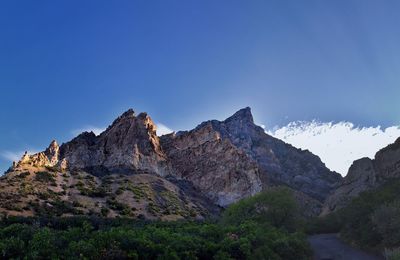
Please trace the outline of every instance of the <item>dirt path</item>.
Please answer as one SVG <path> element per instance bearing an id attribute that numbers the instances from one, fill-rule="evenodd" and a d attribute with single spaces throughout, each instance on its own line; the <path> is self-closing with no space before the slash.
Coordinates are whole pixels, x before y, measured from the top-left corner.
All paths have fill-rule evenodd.
<path id="1" fill-rule="evenodd" d="M 344 243 L 338 238 L 337 234 L 321 234 L 317 235 L 309 236 L 308 240 L 314 252 L 314 260 L 327 260 L 329 259 L 334 260 L 378 260 L 384 259 L 377 256 L 371 255 L 360 250 L 355 249 Z"/>

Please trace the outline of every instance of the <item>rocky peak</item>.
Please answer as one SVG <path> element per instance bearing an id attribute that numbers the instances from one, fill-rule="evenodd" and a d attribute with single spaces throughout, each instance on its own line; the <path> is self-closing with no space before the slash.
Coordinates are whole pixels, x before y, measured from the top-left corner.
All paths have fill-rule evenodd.
<path id="1" fill-rule="evenodd" d="M 196 168 L 197 162 L 208 156 L 211 163 L 216 156 L 212 151 L 208 151 L 205 147 L 212 149 L 225 145 L 240 155 L 240 160 L 249 161 L 248 167 L 252 163 L 256 163 L 252 166 L 259 177 L 253 179 L 260 179 L 264 188 L 273 185 L 286 185 L 302 192 L 320 201 L 324 200 L 341 179 L 340 175 L 327 169 L 319 158 L 310 152 L 298 149 L 266 134 L 263 129 L 255 124 L 249 107 L 240 110 L 224 121 L 213 120 L 202 123 L 192 131 L 186 132 L 181 132 L 176 135 L 169 135 L 162 138 L 163 148 L 172 160 L 172 165 L 179 165 L 179 172 L 188 172 L 187 167 L 193 167 L 203 179 L 209 174 L 214 174 L 210 168 Z M 227 170 L 229 164 L 233 168 L 237 166 L 224 157 L 219 163 Z M 190 164 L 185 158 L 195 155 Z M 214 147 L 210 144 L 222 144 Z M 187 175 L 191 178 L 195 175 Z M 245 173 L 249 174 L 248 168 Z"/>
<path id="2" fill-rule="evenodd" d="M 166 172 L 166 165 L 165 156 L 160 146 L 158 137 L 156 134 L 156 126 L 150 117 L 145 113 L 141 113 L 136 117 L 134 110 L 130 109 L 116 119 L 101 135 L 97 136 L 92 133 L 84 133 L 61 147 L 61 156 L 65 163 L 71 168 L 86 169 L 97 173 L 110 171 L 113 172 L 131 172 L 144 171 L 156 173 L 162 175 Z"/>
<path id="3" fill-rule="evenodd" d="M 46 149 L 44 153 L 48 159 L 51 166 L 53 166 L 57 164 L 59 160 L 59 152 L 60 148 L 58 144 L 54 139 L 50 144 L 48 148 Z"/>
<path id="4" fill-rule="evenodd" d="M 133 109 L 131 108 L 129 109 L 123 113 L 115 120 L 114 119 L 114 123 L 119 121 L 122 120 L 129 118 L 133 118 L 135 117 L 135 113 Z"/>
<path id="5" fill-rule="evenodd" d="M 53 140 L 50 144 L 48 148 L 43 152 L 41 152 L 32 155 L 27 153 L 26 151 L 19 162 L 14 162 L 12 167 L 11 170 L 22 169 L 22 168 L 31 167 L 52 167 L 57 165 L 59 161 L 60 148 L 55 140 Z"/>
<path id="6" fill-rule="evenodd" d="M 129 109 L 123 113 L 113 121 L 111 125 L 109 125 L 105 132 L 102 133 L 104 133 L 115 127 L 119 125 L 129 125 L 131 121 L 132 123 L 136 117 L 134 110 L 130 108 L 131 109 Z"/>
<path id="7" fill-rule="evenodd" d="M 226 123 L 231 122 L 243 122 L 252 123 L 254 124 L 253 116 L 250 107 L 246 107 L 242 109 L 241 109 L 234 114 L 230 117 L 225 120 Z"/>

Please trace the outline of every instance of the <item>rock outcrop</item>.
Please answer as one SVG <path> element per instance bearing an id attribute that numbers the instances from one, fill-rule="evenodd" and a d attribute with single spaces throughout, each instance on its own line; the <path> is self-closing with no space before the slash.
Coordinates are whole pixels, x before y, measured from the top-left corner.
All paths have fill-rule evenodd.
<path id="1" fill-rule="evenodd" d="M 348 173 L 334 193 L 327 199 L 322 210 L 322 214 L 324 215 L 341 208 L 345 206 L 354 198 L 358 196 L 361 192 L 370 190 L 380 186 L 381 185 L 392 179 L 400 178 L 400 138 L 392 144 L 386 147 L 377 152 L 374 159 L 364 158 L 354 161 L 352 165 L 349 169 Z"/>
<path id="2" fill-rule="evenodd" d="M 30 166 L 35 167 L 53 167 L 58 164 L 59 156 L 59 146 L 55 140 L 53 140 L 49 146 L 44 152 L 40 152 L 32 155 L 29 155 L 26 151 L 23 156 L 19 162 L 14 162 L 12 167 L 11 170 L 13 170 Z"/>
<path id="3" fill-rule="evenodd" d="M 60 147 L 60 159 L 64 159 L 69 169 L 84 169 L 95 174 L 106 174 L 107 172 L 134 173 L 146 172 L 151 173 L 155 173 L 161 176 L 165 176 L 168 172 L 168 167 L 165 155 L 161 149 L 158 136 L 156 134 L 156 127 L 152 120 L 146 113 L 142 113 L 136 116 L 133 110 L 129 110 L 118 118 L 101 134 L 97 136 L 93 133 L 84 133 Z"/>

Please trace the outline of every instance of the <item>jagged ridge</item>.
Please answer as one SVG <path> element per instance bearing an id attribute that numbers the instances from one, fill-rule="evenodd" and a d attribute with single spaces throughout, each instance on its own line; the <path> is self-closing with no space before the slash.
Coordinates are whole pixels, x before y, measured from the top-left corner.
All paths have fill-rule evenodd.
<path id="1" fill-rule="evenodd" d="M 197 202 L 211 200 L 215 205 L 225 206 L 242 198 L 247 197 L 275 185 L 286 185 L 321 202 L 327 197 L 341 178 L 339 174 L 329 171 L 318 157 L 309 152 L 298 149 L 266 134 L 262 128 L 254 124 L 250 108 L 243 108 L 224 121 L 211 120 L 201 124 L 193 130 L 166 135 L 160 138 L 156 134 L 156 126 L 146 113 L 140 113 L 137 117 L 133 110 L 129 110 L 116 119 L 104 132 L 97 136 L 93 133 L 85 132 L 59 147 L 54 140 L 46 151 L 32 155 L 24 155 L 21 161 L 13 165 L 11 172 L 22 172 L 27 169 L 34 173 L 47 167 L 69 174 L 76 172 L 94 175 L 100 184 L 106 176 L 123 174 L 123 176 L 146 174 L 154 175 L 178 187 L 175 191 L 179 193 L 186 193 L 178 188 L 182 183 L 200 191 Z M 195 198 L 186 194 L 185 198 L 189 201 Z M 194 203 L 200 208 L 208 203 Z"/>

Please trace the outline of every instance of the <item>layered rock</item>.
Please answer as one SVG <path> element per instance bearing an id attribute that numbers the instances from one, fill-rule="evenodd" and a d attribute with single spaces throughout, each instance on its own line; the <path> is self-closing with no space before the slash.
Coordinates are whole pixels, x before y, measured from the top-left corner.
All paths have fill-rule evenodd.
<path id="1" fill-rule="evenodd" d="M 380 186 L 381 185 L 392 179 L 400 178 L 400 138 L 392 144 L 377 152 L 374 159 L 364 158 L 354 161 L 347 174 L 337 189 L 326 201 L 323 208 L 322 213 L 324 215 L 341 208 L 345 206 L 354 198 L 358 196 L 361 192 L 370 190 Z"/>

